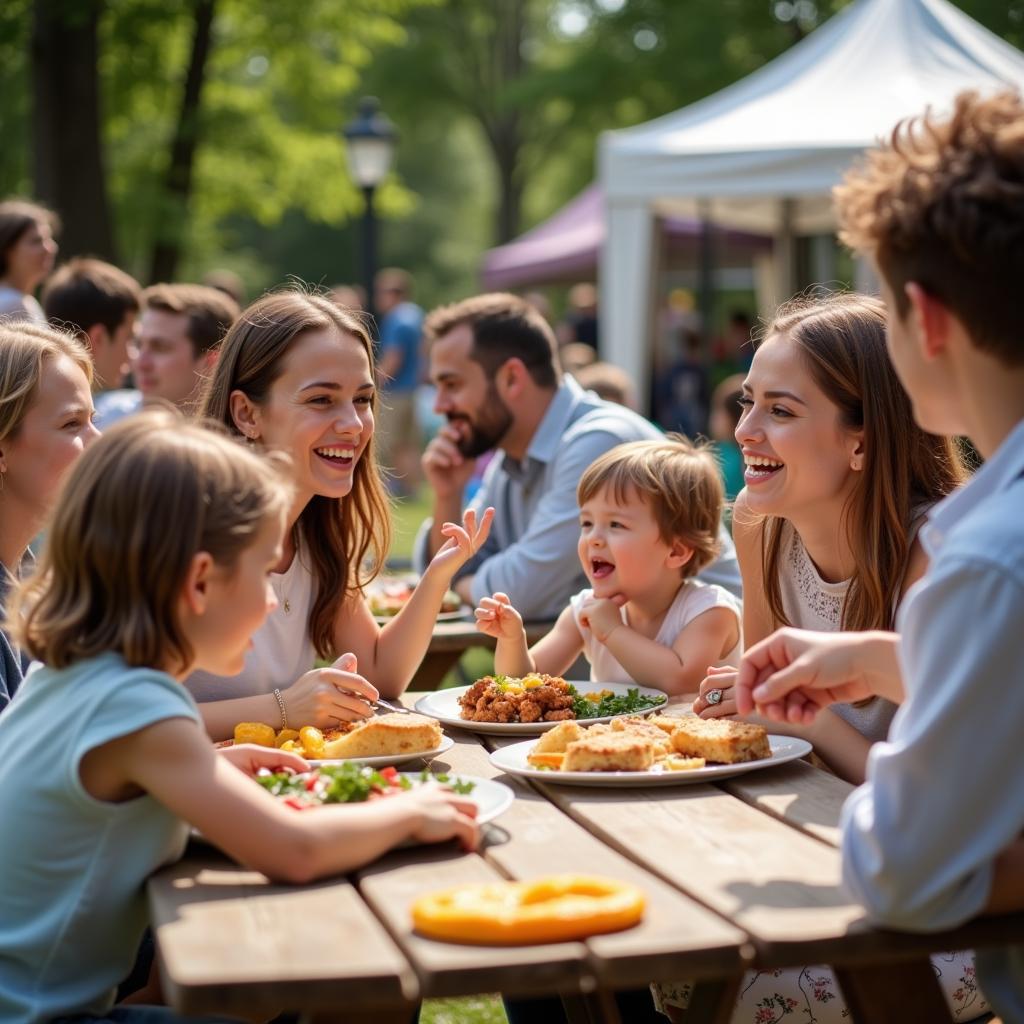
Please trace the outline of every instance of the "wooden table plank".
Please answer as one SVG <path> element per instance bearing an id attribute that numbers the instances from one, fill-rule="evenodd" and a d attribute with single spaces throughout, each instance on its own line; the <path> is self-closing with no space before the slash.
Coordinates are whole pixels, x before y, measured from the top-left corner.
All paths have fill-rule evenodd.
<path id="1" fill-rule="evenodd" d="M 475 741 L 458 742 L 442 759 L 454 772 L 498 779 L 516 792 L 516 802 L 488 831 L 484 855 L 506 877 L 522 880 L 565 871 L 600 874 L 637 885 L 649 897 L 644 920 L 634 929 L 588 939 L 586 943 L 595 974 L 605 988 L 639 987 L 653 980 L 678 978 L 682 969 L 691 976 L 721 976 L 741 969 L 746 934 L 610 848 L 556 808 L 523 780 L 504 775 L 490 763 L 487 751 Z"/>
<path id="2" fill-rule="evenodd" d="M 405 958 L 348 881 L 336 880 L 298 887 L 271 884 L 262 874 L 242 869 L 212 851 L 202 852 L 158 873 L 148 882 L 151 917 L 159 951 L 164 992 L 173 1007 L 183 1012 L 263 1013 L 267 1019 L 284 1009 L 334 1010 L 351 1002 L 370 1008 L 400 1008 L 419 996 L 415 975 Z"/>

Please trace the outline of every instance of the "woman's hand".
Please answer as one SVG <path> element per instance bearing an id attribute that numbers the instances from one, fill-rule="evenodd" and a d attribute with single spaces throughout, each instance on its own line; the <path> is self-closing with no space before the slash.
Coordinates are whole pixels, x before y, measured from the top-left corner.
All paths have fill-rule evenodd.
<path id="1" fill-rule="evenodd" d="M 335 726 L 341 721 L 353 721 L 369 717 L 373 712 L 372 704 L 379 698 L 378 690 L 357 672 L 357 660 L 355 654 L 347 653 L 338 658 L 331 667 L 312 670 L 306 673 L 292 686 L 282 692 L 289 726 L 295 728 L 310 724 L 321 728 Z"/>
<path id="2" fill-rule="evenodd" d="M 718 718 L 736 718 L 738 713 L 735 697 L 735 688 L 738 670 L 731 666 L 723 666 L 719 667 L 709 666 L 707 670 L 708 674 L 701 683 L 698 695 L 693 704 L 692 709 L 694 713 L 705 719 Z"/>
<path id="3" fill-rule="evenodd" d="M 476 623 L 478 630 L 499 640 L 513 641 L 523 637 L 525 633 L 522 618 L 515 608 L 511 605 L 509 597 L 501 592 L 497 592 L 491 597 L 484 597 L 475 611 Z"/>
<path id="4" fill-rule="evenodd" d="M 580 608 L 579 617 L 580 624 L 590 629 L 597 640 L 604 644 L 617 627 L 624 625 L 621 610 L 626 600 L 624 595 L 616 594 L 608 598 L 592 596 L 584 600 Z"/>
<path id="5" fill-rule="evenodd" d="M 240 744 L 227 747 L 217 748 L 218 755 L 227 760 L 235 767 L 249 776 L 255 776 L 260 769 L 266 768 L 272 770 L 288 769 L 296 773 L 310 770 L 310 764 L 301 757 L 291 752 L 252 744 Z"/>
<path id="6" fill-rule="evenodd" d="M 389 798 L 396 801 L 405 801 L 412 806 L 408 809 L 417 817 L 409 838 L 425 843 L 435 843 L 456 837 L 464 849 L 471 850 L 476 848 L 479 838 L 479 827 L 476 822 L 477 805 L 472 801 L 457 795 L 435 784 L 426 784 L 409 793 Z"/>
<path id="7" fill-rule="evenodd" d="M 494 507 L 488 507 L 483 513 L 478 524 L 476 511 L 471 508 L 464 511 L 462 526 L 448 521 L 442 525 L 440 532 L 446 539 L 429 564 L 428 568 L 444 573 L 449 581 L 458 569 L 463 565 L 476 553 L 486 540 L 489 534 L 494 515 Z"/>

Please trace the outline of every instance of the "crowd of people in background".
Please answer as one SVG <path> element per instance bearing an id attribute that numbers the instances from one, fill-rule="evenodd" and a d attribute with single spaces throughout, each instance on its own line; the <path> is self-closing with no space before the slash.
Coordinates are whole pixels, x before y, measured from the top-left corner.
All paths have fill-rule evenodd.
<path id="1" fill-rule="evenodd" d="M 752 318 L 737 309 L 716 338 L 687 318 L 677 324 L 676 349 L 649 391 L 601 359 L 597 290 L 575 285 L 564 319 L 553 325 L 543 295 L 482 294 L 423 313 L 404 270 L 379 272 L 370 324 L 357 289 L 338 286 L 327 296 L 292 287 L 246 302 L 232 275 L 142 287 L 120 268 L 78 254 L 54 272 L 59 221 L 47 208 L 17 199 L 0 204 L 0 815 L 21 825 L 0 839 L 0 1018 L 17 1022 L 174 1021 L 111 1011 L 116 987 L 143 954 L 144 878 L 183 849 L 189 821 L 229 853 L 273 877 L 300 883 L 363 865 L 405 840 L 478 842 L 471 804 L 429 787 L 385 801 L 296 816 L 244 778 L 268 764 L 303 767 L 293 754 L 213 746 L 243 720 L 289 729 L 366 718 L 379 697 L 400 697 L 423 658 L 446 591 L 453 588 L 496 642 L 500 672 L 562 671 L 582 654 L 594 680 L 648 682 L 692 700 L 701 717 L 744 716 L 811 738 L 822 765 L 857 785 L 842 818 L 843 877 L 877 924 L 938 932 L 980 914 L 1024 910 L 1024 791 L 1016 757 L 1024 705 L 1020 619 L 1024 598 L 1024 360 L 1014 294 L 1024 263 L 1024 100 L 963 94 L 951 115 L 904 125 L 836 190 L 842 236 L 878 270 L 882 294 L 805 298 L 779 308 L 752 345 Z M 946 954 L 935 965 L 958 1021 L 992 1006 L 1008 1020 L 1024 1020 L 1024 949 L 1007 946 Z M 424 486 L 431 506 L 414 545 L 419 582 L 407 604 L 382 628 L 363 593 L 389 555 L 393 499 Z M 625 1018 L 687 1020 L 688 982 L 623 995 Z M 65 739 L 42 765 L 23 755 L 44 731 Z M 747 982 L 732 1020 L 755 1020 L 759 978 Z M 523 619 L 552 619 L 551 632 L 528 648 Z M 985 464 L 976 472 L 956 438 L 968 437 Z M 798 973 L 770 978 L 772 992 L 802 985 Z M 133 1001 L 160 998 L 145 984 Z M 828 1021 L 846 1014 L 837 996 Z"/>

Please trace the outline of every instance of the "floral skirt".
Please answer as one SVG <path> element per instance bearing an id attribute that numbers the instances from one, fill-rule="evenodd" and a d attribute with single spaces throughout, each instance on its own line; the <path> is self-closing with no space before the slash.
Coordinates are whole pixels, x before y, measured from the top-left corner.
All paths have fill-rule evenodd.
<path id="1" fill-rule="evenodd" d="M 791 1016 L 804 1024 L 838 1024 L 849 1019 L 850 1015 L 831 969 L 826 966 L 813 966 L 807 968 L 752 972 L 745 975 L 731 1019 L 731 1024 L 774 1024 Z M 956 1024 L 976 1019 L 990 1009 L 977 983 L 972 951 L 935 954 L 930 960 Z M 664 1014 L 671 1006 L 673 1020 L 684 1020 L 692 991 L 692 981 L 674 983 L 655 983 L 652 987 L 656 1008 Z"/>

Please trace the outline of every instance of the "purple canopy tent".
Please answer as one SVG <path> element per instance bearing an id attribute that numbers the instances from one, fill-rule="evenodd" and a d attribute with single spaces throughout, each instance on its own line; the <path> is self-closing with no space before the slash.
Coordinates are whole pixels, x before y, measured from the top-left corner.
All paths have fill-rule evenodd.
<path id="1" fill-rule="evenodd" d="M 604 197 L 598 185 L 591 185 L 548 219 L 516 239 L 485 253 L 481 270 L 482 285 L 488 290 L 514 288 L 559 282 L 596 279 L 599 254 L 606 235 Z M 717 249 L 715 260 L 717 265 L 749 264 L 753 255 L 771 250 L 771 240 L 765 236 L 739 231 L 716 229 L 715 237 Z M 693 264 L 697 263 L 702 228 L 698 219 L 666 218 L 664 222 L 665 239 L 669 254 L 681 254 Z"/>

